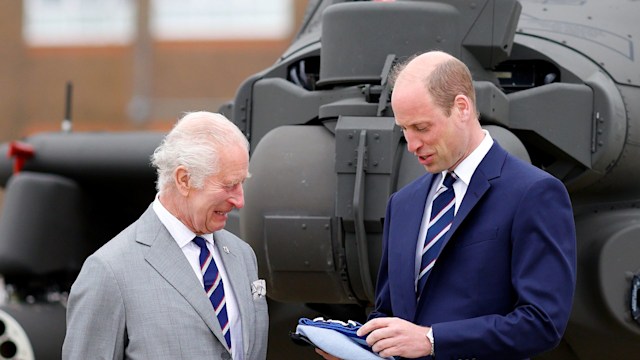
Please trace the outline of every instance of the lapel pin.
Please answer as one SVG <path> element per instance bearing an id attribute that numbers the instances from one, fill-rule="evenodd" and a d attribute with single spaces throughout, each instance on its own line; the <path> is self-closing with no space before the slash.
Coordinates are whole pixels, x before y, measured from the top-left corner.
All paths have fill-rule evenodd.
<path id="1" fill-rule="evenodd" d="M 228 254 L 230 253 L 230 252 L 227 246 L 224 246 L 222 247 L 224 252 Z"/>

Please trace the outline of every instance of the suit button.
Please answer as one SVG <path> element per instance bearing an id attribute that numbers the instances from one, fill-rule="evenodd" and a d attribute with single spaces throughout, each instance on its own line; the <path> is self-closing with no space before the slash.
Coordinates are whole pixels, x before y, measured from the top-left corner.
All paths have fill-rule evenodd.
<path id="1" fill-rule="evenodd" d="M 220 356 L 222 360 L 231 360 L 231 354 L 228 353 L 228 352 L 224 352 L 220 354 L 222 355 Z"/>

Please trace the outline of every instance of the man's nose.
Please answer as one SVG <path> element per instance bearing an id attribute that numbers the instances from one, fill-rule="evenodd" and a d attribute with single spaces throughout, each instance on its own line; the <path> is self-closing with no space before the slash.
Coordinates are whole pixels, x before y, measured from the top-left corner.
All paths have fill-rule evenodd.
<path id="1" fill-rule="evenodd" d="M 240 183 L 233 191 L 228 201 L 236 208 L 239 209 L 243 207 L 244 205 L 244 194 L 243 187 Z"/>
<path id="2" fill-rule="evenodd" d="M 421 144 L 417 136 L 410 131 L 404 131 L 404 136 L 407 143 L 407 150 L 411 153 L 416 153 L 419 148 L 420 148 Z"/>

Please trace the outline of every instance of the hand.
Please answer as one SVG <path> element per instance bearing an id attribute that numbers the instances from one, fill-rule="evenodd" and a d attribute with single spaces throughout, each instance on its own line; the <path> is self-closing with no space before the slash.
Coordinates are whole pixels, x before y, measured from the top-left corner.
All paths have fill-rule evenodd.
<path id="1" fill-rule="evenodd" d="M 377 353 L 382 357 L 399 356 L 407 358 L 416 358 L 429 355 L 431 352 L 431 345 L 426 336 L 429 329 L 428 327 L 419 326 L 405 320 L 398 318 L 379 318 L 368 321 L 358 331 L 358 336 L 362 336 L 369 334 L 366 339 L 367 343 L 371 346 L 373 351 Z"/>
<path id="2" fill-rule="evenodd" d="M 315 351 L 325 359 L 328 360 L 342 360 L 338 358 L 329 354 L 318 348 L 316 348 Z"/>

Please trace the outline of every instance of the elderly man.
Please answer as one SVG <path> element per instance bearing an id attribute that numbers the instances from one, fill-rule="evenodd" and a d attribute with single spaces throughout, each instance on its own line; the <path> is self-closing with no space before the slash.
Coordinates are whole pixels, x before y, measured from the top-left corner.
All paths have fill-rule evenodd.
<path id="1" fill-rule="evenodd" d="M 70 292 L 67 315 L 67 332 L 62 353 L 64 359 L 247 359 L 266 359 L 268 319 L 266 297 L 258 290 L 263 283 L 257 277 L 257 264 L 254 252 L 246 243 L 223 229 L 230 211 L 244 206 L 243 183 L 248 176 L 248 142 L 237 127 L 222 115 L 206 112 L 193 112 L 181 118 L 153 154 L 152 161 L 158 173 L 156 198 L 141 217 L 89 257 L 86 261 Z"/>

